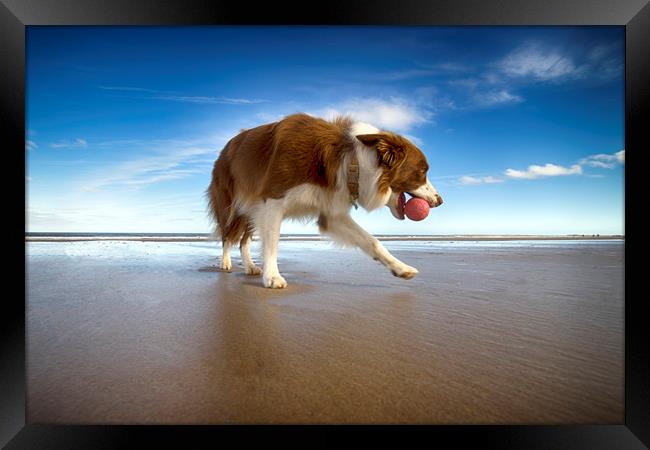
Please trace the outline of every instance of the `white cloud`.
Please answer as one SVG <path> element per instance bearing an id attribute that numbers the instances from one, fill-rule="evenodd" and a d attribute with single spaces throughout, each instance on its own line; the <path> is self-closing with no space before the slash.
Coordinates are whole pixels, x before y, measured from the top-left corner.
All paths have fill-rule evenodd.
<path id="1" fill-rule="evenodd" d="M 481 184 L 482 180 L 479 178 L 468 176 L 462 176 L 459 180 L 460 183 L 464 185 L 474 185 Z"/>
<path id="2" fill-rule="evenodd" d="M 508 168 L 505 172 L 505 175 L 510 178 L 521 179 L 534 179 L 544 177 L 558 176 L 577 175 L 582 174 L 582 167 L 578 164 L 572 166 L 568 168 L 558 165 L 548 163 L 543 166 L 535 165 L 530 165 L 526 171 L 522 171 Z"/>
<path id="3" fill-rule="evenodd" d="M 87 148 L 88 146 L 87 140 L 80 138 L 78 138 L 73 141 L 63 141 L 56 143 L 51 144 L 52 149 L 53 148 Z"/>
<path id="4" fill-rule="evenodd" d="M 193 103 L 204 104 L 228 104 L 233 105 L 254 104 L 266 102 L 266 100 L 258 99 L 234 98 L 208 96 L 158 96 L 150 97 L 153 99 Z"/>
<path id="5" fill-rule="evenodd" d="M 26 140 L 25 143 L 25 149 L 31 151 L 32 151 L 38 148 L 38 147 L 37 143 L 32 140 Z"/>
<path id="6" fill-rule="evenodd" d="M 587 157 L 580 160 L 579 164 L 599 168 L 612 169 L 620 164 L 625 164 L 625 150 L 622 150 L 613 154 L 599 154 L 591 155 Z"/>
<path id="7" fill-rule="evenodd" d="M 511 80 L 515 79 L 527 81 L 552 81 L 556 82 L 574 79 L 589 78 L 593 80 L 609 80 L 624 75 L 623 48 L 621 41 L 601 43 L 590 48 L 585 48 L 581 51 L 573 51 L 571 55 L 565 50 L 544 45 L 539 42 L 528 42 L 516 49 L 494 64 L 499 73 Z"/>
<path id="8" fill-rule="evenodd" d="M 416 104 L 397 97 L 392 97 L 388 100 L 373 98 L 355 98 L 347 100 L 337 105 L 310 112 L 308 114 L 329 119 L 337 115 L 348 115 L 357 120 L 365 122 L 386 130 L 400 132 L 406 132 L 418 125 L 430 122 L 433 115 L 430 111 Z"/>
<path id="9" fill-rule="evenodd" d="M 128 142 L 130 146 L 138 146 L 139 157 L 104 165 L 98 170 L 93 173 L 87 173 L 85 178 L 80 181 L 79 189 L 83 192 L 92 192 L 108 186 L 119 187 L 138 188 L 162 182 L 186 178 L 196 174 L 209 174 L 213 164 L 222 148 L 238 132 L 232 131 L 190 140 L 162 140 L 158 139 L 150 141 L 136 140 L 114 141 L 113 145 L 121 146 Z"/>
<path id="10" fill-rule="evenodd" d="M 459 178 L 460 184 L 465 185 L 491 184 L 501 183 L 505 181 L 505 180 L 491 176 L 479 177 L 463 176 Z"/>
<path id="11" fill-rule="evenodd" d="M 103 90 L 120 91 L 142 93 L 144 96 L 138 98 L 161 100 L 184 102 L 203 104 L 228 104 L 235 105 L 254 104 L 266 102 L 266 100 L 259 99 L 237 98 L 214 96 L 202 96 L 182 95 L 175 92 L 153 89 L 137 87 L 119 86 L 98 86 Z"/>
<path id="12" fill-rule="evenodd" d="M 490 108 L 519 103 L 524 101 L 523 87 L 532 83 L 544 82 L 557 83 L 575 80 L 588 80 L 592 83 L 619 77 L 623 75 L 623 48 L 620 41 L 603 43 L 586 47 L 579 48 L 580 43 L 574 42 L 564 48 L 541 42 L 529 41 L 513 49 L 500 58 L 477 69 L 470 68 L 457 72 L 458 76 L 437 81 L 447 85 L 447 92 L 452 92 L 453 101 L 448 101 L 446 109 L 465 110 L 473 110 L 477 108 Z M 439 109 L 431 107 L 435 112 Z"/>
<path id="13" fill-rule="evenodd" d="M 590 50 L 587 55 L 587 59 L 594 61 L 600 61 L 609 56 L 613 51 L 617 49 L 618 45 L 617 43 L 612 43 L 610 44 L 603 44 L 597 45 Z"/>
<path id="14" fill-rule="evenodd" d="M 588 70 L 594 77 L 606 80 L 622 76 L 625 74 L 623 56 L 624 54 L 622 42 L 610 42 L 597 45 L 587 54 L 587 60 L 585 70 Z"/>
<path id="15" fill-rule="evenodd" d="M 607 168 L 609 169 L 614 167 L 619 163 L 614 155 L 597 154 L 581 160 L 581 164 L 588 165 L 592 167 Z"/>
<path id="16" fill-rule="evenodd" d="M 121 180 L 124 185 L 135 185 L 140 186 L 158 183 L 164 181 L 182 179 L 194 174 L 206 172 L 205 171 L 196 169 L 178 169 L 174 170 L 168 170 L 163 173 L 154 174 L 154 175 L 146 177 L 139 177 L 132 179 Z"/>
<path id="17" fill-rule="evenodd" d="M 485 107 L 507 104 L 519 103 L 523 101 L 522 97 L 518 95 L 512 94 L 503 88 L 502 90 L 492 91 L 474 94 L 474 100 L 477 105 Z"/>
<path id="18" fill-rule="evenodd" d="M 353 97 L 345 98 L 334 103 L 317 105 L 298 102 L 288 102 L 282 105 L 276 105 L 272 108 L 258 111 L 253 117 L 258 120 L 254 120 L 247 126 L 251 127 L 280 120 L 290 114 L 301 112 L 317 117 L 329 120 L 337 116 L 347 115 L 355 120 L 369 123 L 381 129 L 406 134 L 418 126 L 424 124 L 435 124 L 435 107 L 432 103 L 431 98 L 436 88 L 431 86 L 426 86 L 421 89 L 417 89 L 413 98 L 398 96 L 380 98 L 376 97 Z"/>
<path id="19" fill-rule="evenodd" d="M 162 91 L 152 89 L 136 87 L 120 86 L 99 86 L 100 89 L 106 90 L 129 91 L 137 92 L 158 93 L 164 92 Z"/>
<path id="20" fill-rule="evenodd" d="M 571 58 L 565 55 L 561 54 L 558 50 L 544 47 L 538 43 L 530 42 L 516 49 L 497 63 L 497 65 L 502 72 L 511 77 L 530 77 L 540 80 L 551 80 L 577 74 L 579 72 L 578 68 Z"/>
<path id="21" fill-rule="evenodd" d="M 455 102 L 451 101 L 453 109 L 468 109 L 497 107 L 510 104 L 515 104 L 525 101 L 521 95 L 513 93 L 510 87 L 504 83 L 503 77 L 498 75 L 493 72 L 486 72 L 477 76 L 456 79 L 448 81 L 447 83 L 460 99 L 460 107 L 456 106 Z"/>
<path id="22" fill-rule="evenodd" d="M 196 156 L 216 155 L 215 147 L 188 147 L 180 149 L 174 149 L 164 153 L 121 162 L 104 168 L 102 172 L 93 176 L 90 180 L 83 185 L 81 189 L 86 192 L 93 191 L 106 186 L 113 185 L 141 186 L 179 178 L 189 175 L 186 169 L 181 171 L 179 166 L 193 161 Z"/>
<path id="23" fill-rule="evenodd" d="M 503 174 L 509 179 L 537 179 L 546 177 L 579 175 L 583 175 L 583 166 L 612 169 L 621 164 L 625 164 L 625 149 L 612 154 L 595 154 L 582 159 L 576 164 L 569 167 L 548 163 L 543 166 L 537 165 L 531 165 L 525 170 L 507 169 Z M 457 181 L 463 185 L 473 185 L 499 183 L 506 181 L 506 179 L 492 176 L 477 177 L 471 176 L 461 176 Z M 602 175 L 596 175 L 588 174 L 585 176 L 594 177 L 602 177 Z"/>

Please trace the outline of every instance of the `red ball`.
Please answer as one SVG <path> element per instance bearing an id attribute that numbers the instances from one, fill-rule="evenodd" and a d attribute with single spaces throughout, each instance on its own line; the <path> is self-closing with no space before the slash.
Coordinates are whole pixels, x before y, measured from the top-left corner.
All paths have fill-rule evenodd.
<path id="1" fill-rule="evenodd" d="M 411 220 L 416 221 L 420 221 L 424 219 L 428 216 L 430 208 L 428 204 L 424 199 L 413 197 L 405 204 L 404 211 L 405 215 Z"/>

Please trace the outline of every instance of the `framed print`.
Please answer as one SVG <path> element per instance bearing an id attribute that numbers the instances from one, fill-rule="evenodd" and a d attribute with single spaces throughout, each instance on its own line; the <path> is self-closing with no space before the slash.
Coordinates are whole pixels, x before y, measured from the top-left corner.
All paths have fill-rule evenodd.
<path id="1" fill-rule="evenodd" d="M 23 146 L 24 184 L 24 217 L 10 232 L 24 236 L 24 263 L 10 281 L 23 287 L 7 297 L 3 344 L 2 442 L 7 448 L 120 446 L 158 436 L 223 433 L 277 432 L 289 425 L 320 432 L 314 425 L 390 425 L 391 433 L 425 433 L 426 438 L 526 448 L 642 448 L 650 442 L 644 298 L 630 269 L 638 232 L 639 161 L 648 137 L 642 118 L 647 103 L 649 6 L 644 1 L 551 3 L 379 2 L 371 7 L 335 2 L 320 10 L 198 2 L 26 3 L 2 0 L 2 113 L 10 129 L 7 148 L 12 156 Z"/>

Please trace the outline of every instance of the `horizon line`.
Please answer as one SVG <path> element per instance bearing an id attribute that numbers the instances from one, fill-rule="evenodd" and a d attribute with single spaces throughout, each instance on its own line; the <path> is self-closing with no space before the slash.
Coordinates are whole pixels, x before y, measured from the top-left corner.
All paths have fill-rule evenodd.
<path id="1" fill-rule="evenodd" d="M 25 242 L 64 242 L 87 241 L 125 241 L 158 242 L 220 242 L 219 237 L 209 233 L 99 233 L 87 232 L 83 233 L 61 232 L 57 233 L 51 232 L 30 232 L 25 235 Z M 450 234 L 444 235 L 400 234 L 377 234 L 373 236 L 378 240 L 389 241 L 411 240 L 416 241 L 505 241 L 528 240 L 625 240 L 625 235 L 615 234 L 573 234 L 551 235 L 529 234 Z M 316 234 L 297 234 L 280 234 L 280 241 L 333 241 L 329 237 Z M 254 235 L 252 241 L 259 241 L 259 237 Z"/>

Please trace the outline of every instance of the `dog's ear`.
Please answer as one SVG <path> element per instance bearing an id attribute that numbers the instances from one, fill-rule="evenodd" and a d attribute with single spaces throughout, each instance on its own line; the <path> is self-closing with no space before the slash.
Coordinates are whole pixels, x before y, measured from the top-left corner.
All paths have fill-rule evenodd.
<path id="1" fill-rule="evenodd" d="M 389 168 L 392 168 L 400 164 L 405 158 L 405 151 L 403 147 L 388 136 L 384 134 L 365 134 L 356 136 L 362 143 L 368 146 L 375 147 L 378 155 L 379 163 Z"/>
<path id="2" fill-rule="evenodd" d="M 382 135 L 378 134 L 360 134 L 362 135 L 358 135 L 355 137 L 361 141 L 361 142 L 367 146 L 373 146 L 377 144 L 382 137 Z"/>

